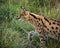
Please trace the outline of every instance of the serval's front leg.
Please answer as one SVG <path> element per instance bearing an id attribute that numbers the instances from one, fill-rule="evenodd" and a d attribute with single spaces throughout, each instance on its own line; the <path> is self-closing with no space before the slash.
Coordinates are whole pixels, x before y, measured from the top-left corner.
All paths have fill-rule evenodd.
<path id="1" fill-rule="evenodd" d="M 44 30 L 38 30 L 39 34 L 40 42 L 40 47 L 43 48 L 47 48 L 45 44 L 46 44 L 46 40 L 47 38 L 46 34 Z"/>
<path id="2" fill-rule="evenodd" d="M 45 35 L 44 37 L 41 33 L 39 37 L 40 37 L 40 47 L 43 48 L 47 48 L 45 44 L 46 44 L 45 40 L 46 41 Z"/>

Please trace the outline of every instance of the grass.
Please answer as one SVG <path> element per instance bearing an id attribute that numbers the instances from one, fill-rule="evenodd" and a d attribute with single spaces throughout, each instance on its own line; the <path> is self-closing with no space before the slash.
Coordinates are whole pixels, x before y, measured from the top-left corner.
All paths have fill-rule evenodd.
<path id="1" fill-rule="evenodd" d="M 58 0 L 55 1 L 55 0 L 52 1 L 52 0 L 48 1 L 48 0 L 43 1 L 45 0 L 16 0 L 18 1 L 14 0 L 3 0 L 5 1 L 2 0 L 2 3 L 0 0 L 0 47 L 3 48 L 9 48 L 7 47 L 12 48 L 40 48 L 39 43 L 37 40 L 39 39 L 36 37 L 33 38 L 33 40 L 35 40 L 30 42 L 28 39 L 28 33 L 33 30 L 35 30 L 35 29 L 32 25 L 25 21 L 23 22 L 18 21 L 17 18 L 20 14 L 20 9 L 21 11 L 20 6 L 23 6 L 28 10 L 32 12 L 41 15 L 39 14 L 43 15 L 48 16 L 51 18 L 57 19 L 60 18 L 59 15 L 60 15 L 60 11 L 59 7 L 54 7 L 56 6 L 52 4 L 57 2 L 58 3 L 59 3 Z M 60 42 L 59 44 L 56 42 L 59 42 L 53 39 L 49 38 L 48 39 L 46 42 L 47 42 L 46 45 L 48 48 L 55 48 L 56 45 L 56 48 L 60 48 Z M 50 1 L 52 2 L 50 6 Z"/>

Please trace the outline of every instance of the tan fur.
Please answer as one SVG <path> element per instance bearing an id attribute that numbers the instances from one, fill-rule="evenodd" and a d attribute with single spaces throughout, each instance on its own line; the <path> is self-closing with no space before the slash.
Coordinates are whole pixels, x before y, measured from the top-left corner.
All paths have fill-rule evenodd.
<path id="1" fill-rule="evenodd" d="M 60 34 L 60 22 L 57 21 L 53 19 L 50 18 L 45 16 L 42 16 L 32 13 L 30 11 L 25 11 L 24 9 L 22 9 L 19 19 L 26 20 L 27 22 L 31 23 L 39 33 L 42 33 L 42 36 L 44 36 L 44 37 L 49 34 L 53 36 L 55 36 L 54 39 L 56 36 L 60 36 L 58 34 Z M 47 34 L 47 33 L 49 33 Z M 55 36 L 55 35 L 57 35 Z M 45 18 L 45 19 L 44 19 Z M 40 35 L 41 35 L 41 34 Z"/>

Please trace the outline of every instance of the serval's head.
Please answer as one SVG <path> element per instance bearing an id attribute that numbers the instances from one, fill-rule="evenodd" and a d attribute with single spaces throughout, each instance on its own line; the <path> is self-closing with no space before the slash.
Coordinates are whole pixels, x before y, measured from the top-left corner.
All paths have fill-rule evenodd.
<path id="1" fill-rule="evenodd" d="M 26 21 L 30 19 L 30 12 L 28 11 L 23 7 L 21 7 L 21 12 L 19 18 L 18 16 L 19 21 L 26 20 Z"/>
<path id="2" fill-rule="evenodd" d="M 39 21 L 41 17 L 42 18 L 43 17 L 36 14 L 26 10 L 24 7 L 22 7 L 20 15 L 18 18 L 19 21 L 26 21 L 30 23 L 34 26 L 36 27 L 41 25 L 41 21 Z"/>
<path id="3" fill-rule="evenodd" d="M 21 12 L 19 17 L 18 18 L 19 21 L 27 21 L 33 24 L 35 24 L 33 23 L 37 24 L 35 23 L 36 19 L 35 15 L 29 11 L 28 11 L 23 7 L 21 7 Z"/>

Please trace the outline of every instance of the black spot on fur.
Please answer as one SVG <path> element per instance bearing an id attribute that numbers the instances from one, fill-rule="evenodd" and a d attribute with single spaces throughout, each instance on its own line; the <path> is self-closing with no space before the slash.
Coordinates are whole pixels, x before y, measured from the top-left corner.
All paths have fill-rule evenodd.
<path id="1" fill-rule="evenodd" d="M 58 26 L 60 26 L 60 24 L 57 23 Z"/>
<path id="2" fill-rule="evenodd" d="M 39 21 L 42 19 L 38 18 Z"/>
<path id="3" fill-rule="evenodd" d="M 48 30 L 49 30 L 45 24 L 42 19 L 41 19 L 43 27 L 44 29 L 44 27 Z"/>
<path id="4" fill-rule="evenodd" d="M 58 32 L 57 30 L 56 32 Z"/>
<path id="5" fill-rule="evenodd" d="M 41 18 L 42 24 L 46 29 L 47 27 L 42 20 Z"/>
<path id="6" fill-rule="evenodd" d="M 30 13 L 30 15 L 34 17 L 36 19 L 38 18 L 34 15 Z"/>
<path id="7" fill-rule="evenodd" d="M 45 17 L 43 18 L 49 23 L 50 23 L 48 19 Z"/>
<path id="8" fill-rule="evenodd" d="M 47 30 L 49 30 L 48 27 Z"/>
<path id="9" fill-rule="evenodd" d="M 38 20 L 35 21 L 38 22 Z"/>
<path id="10" fill-rule="evenodd" d="M 52 23 L 55 24 L 55 22 Z"/>
<path id="11" fill-rule="evenodd" d="M 60 35 L 60 33 L 57 34 Z"/>
<path id="12" fill-rule="evenodd" d="M 51 25 L 51 23 L 48 24 Z"/>
<path id="13" fill-rule="evenodd" d="M 52 32 L 51 30 L 50 32 Z"/>
<path id="14" fill-rule="evenodd" d="M 41 32 L 38 33 L 41 34 Z"/>
<path id="15" fill-rule="evenodd" d="M 53 25 L 51 28 L 54 29 Z"/>
<path id="16" fill-rule="evenodd" d="M 59 27 L 56 27 L 56 31 L 58 28 Z"/>
<path id="17" fill-rule="evenodd" d="M 55 31 L 52 32 L 55 34 Z"/>

